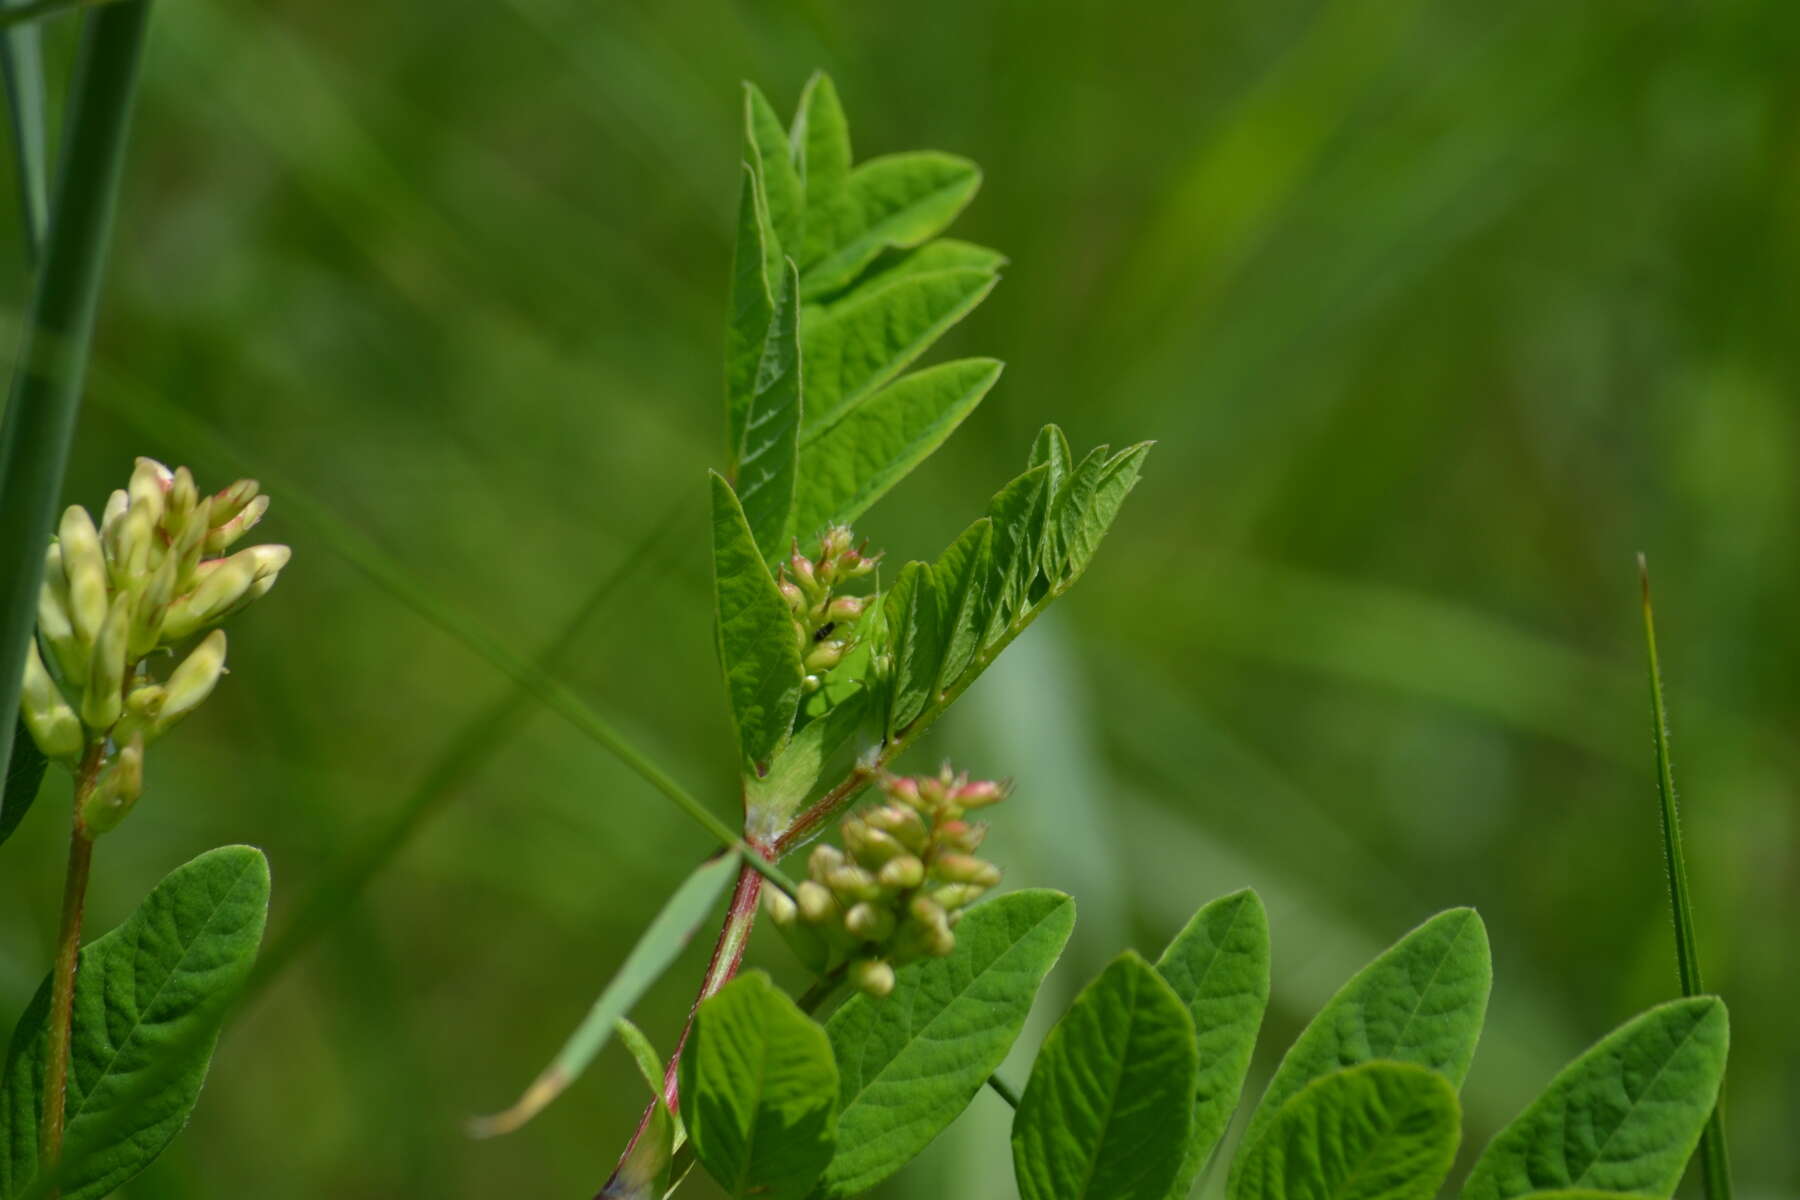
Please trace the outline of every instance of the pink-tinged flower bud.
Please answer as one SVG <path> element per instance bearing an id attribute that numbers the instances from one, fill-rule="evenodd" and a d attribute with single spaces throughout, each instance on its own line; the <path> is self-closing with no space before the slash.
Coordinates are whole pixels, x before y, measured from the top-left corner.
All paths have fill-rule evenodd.
<path id="1" fill-rule="evenodd" d="M 778 581 L 778 588 L 791 610 L 796 613 L 802 612 L 806 607 L 806 599 L 798 586 L 784 577 Z"/>
<path id="2" fill-rule="evenodd" d="M 808 594 L 815 594 L 818 590 L 818 583 L 812 562 L 796 552 L 788 560 L 787 567 L 799 589 Z"/>
<path id="3" fill-rule="evenodd" d="M 987 826 L 983 824 L 972 824 L 957 820 L 945 822 L 938 828 L 938 840 L 944 847 L 966 853 L 972 853 L 979 848 L 987 833 Z"/>
<path id="4" fill-rule="evenodd" d="M 97 532 L 87 511 L 77 504 L 65 510 L 59 526 L 59 541 L 64 569 L 69 585 L 70 613 L 76 633 L 86 645 L 92 645 L 106 619 L 109 605 L 107 569 Z"/>
<path id="5" fill-rule="evenodd" d="M 878 882 L 881 886 L 898 891 L 916 888 L 923 882 L 925 871 L 920 859 L 912 855 L 903 855 L 892 859 L 882 866 L 877 875 Z"/>
<path id="6" fill-rule="evenodd" d="M 806 653 L 803 663 L 806 670 L 810 673 L 816 673 L 828 671 L 843 659 L 846 647 L 844 641 L 832 639 L 815 645 Z"/>
<path id="7" fill-rule="evenodd" d="M 951 802 L 963 809 L 970 809 L 983 807 L 1005 800 L 1009 790 L 1005 785 L 991 781 L 960 782 L 952 791 L 950 796 Z"/>
<path id="8" fill-rule="evenodd" d="M 852 963 L 849 973 L 851 980 L 860 990 L 876 998 L 884 998 L 892 993 L 896 982 L 895 972 L 890 964 L 880 960 L 862 959 Z"/>
<path id="9" fill-rule="evenodd" d="M 94 837 L 116 828 L 142 795 L 144 782 L 143 767 L 144 740 L 141 734 L 117 750 L 110 764 L 103 769 L 92 791 L 82 804 L 81 818 L 87 832 Z"/>
<path id="10" fill-rule="evenodd" d="M 971 903 L 986 891 L 985 887 L 973 884 L 947 884 L 932 891 L 931 898 L 951 915 Z"/>
<path id="11" fill-rule="evenodd" d="M 871 825 L 891 835 L 906 848 L 915 853 L 922 853 L 929 841 L 929 832 L 922 817 L 916 810 L 896 804 L 873 806 L 864 812 L 863 819 Z"/>
<path id="12" fill-rule="evenodd" d="M 240 515 L 259 496 L 260 488 L 255 479 L 239 479 L 210 498 L 211 502 L 208 518 L 208 525 L 215 528 L 225 525 Z"/>
<path id="13" fill-rule="evenodd" d="M 833 920 L 840 910 L 831 892 L 822 884 L 810 879 L 799 882 L 794 895 L 795 904 L 802 919 L 813 925 L 821 925 Z"/>
<path id="14" fill-rule="evenodd" d="M 215 524 L 205 537 L 205 547 L 208 553 L 223 553 L 259 522 L 266 513 L 270 504 L 269 496 L 264 495 L 253 498 L 238 514 L 222 524 Z M 219 519 L 216 509 L 211 515 L 214 520 Z"/>
<path id="15" fill-rule="evenodd" d="M 921 797 L 917 781 L 909 777 L 891 777 L 882 781 L 883 791 L 893 799 L 901 802 L 916 810 L 921 807 Z"/>
<path id="16" fill-rule="evenodd" d="M 891 936 L 895 928 L 895 919 L 891 911 L 869 902 L 860 902 L 850 907 L 845 914 L 845 928 L 857 939 L 867 942 L 880 942 Z"/>
<path id="17" fill-rule="evenodd" d="M 85 732 L 80 720 L 45 669 L 37 644 L 35 638 L 28 644 L 20 706 L 21 717 L 39 748 L 47 758 L 72 764 L 79 759 L 85 747 Z"/>
<path id="18" fill-rule="evenodd" d="M 92 731 L 103 731 L 110 728 L 122 715 L 131 598 L 122 594 L 114 598 L 93 648 L 81 711 L 82 720 Z"/>
<path id="19" fill-rule="evenodd" d="M 821 538 L 820 559 L 836 559 L 851 551 L 854 534 L 848 526 L 838 525 L 827 529 Z"/>
<path id="20" fill-rule="evenodd" d="M 944 808 L 947 798 L 949 780 L 943 778 L 925 777 L 917 781 L 918 792 L 923 806 L 929 811 L 936 812 Z"/>
<path id="21" fill-rule="evenodd" d="M 860 618 L 866 606 L 866 598 L 854 596 L 840 596 L 832 598 L 825 614 L 826 621 L 842 624 L 852 624 Z"/>
<path id="22" fill-rule="evenodd" d="M 934 877 L 947 883 L 972 884 L 991 888 L 1000 881 L 1001 875 L 999 869 L 991 863 L 967 854 L 943 854 L 934 859 L 931 865 L 931 872 Z"/>

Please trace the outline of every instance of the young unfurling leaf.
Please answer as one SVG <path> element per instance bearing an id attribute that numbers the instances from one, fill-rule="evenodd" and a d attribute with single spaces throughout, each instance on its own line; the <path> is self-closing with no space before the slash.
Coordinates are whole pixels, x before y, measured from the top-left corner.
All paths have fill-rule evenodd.
<path id="1" fill-rule="evenodd" d="M 724 478 L 712 475 L 713 566 L 719 650 L 742 753 L 758 775 L 786 739 L 792 727 L 801 696 L 803 673 L 793 618 L 757 546 L 736 495 Z"/>

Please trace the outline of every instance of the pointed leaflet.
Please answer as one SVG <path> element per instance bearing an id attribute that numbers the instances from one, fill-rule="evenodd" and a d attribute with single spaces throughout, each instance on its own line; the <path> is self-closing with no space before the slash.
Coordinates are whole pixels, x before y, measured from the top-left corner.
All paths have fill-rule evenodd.
<path id="1" fill-rule="evenodd" d="M 948 226 L 980 187 L 980 168 L 965 158 L 933 151 L 918 151 L 877 157 L 854 168 L 848 180 L 848 220 L 840 226 L 829 252 L 807 262 L 803 281 L 807 297 L 824 295 L 846 285 L 884 249 L 918 246 Z M 810 206 L 808 224 L 808 251 L 824 247 L 813 243 Z"/>
<path id="2" fill-rule="evenodd" d="M 797 258 L 804 271 L 834 252 L 853 232 L 857 214 L 849 189 L 852 155 L 849 131 L 835 88 L 829 76 L 821 72 L 813 74 L 803 91 L 791 138 L 805 198 L 804 239 Z"/>
<path id="3" fill-rule="evenodd" d="M 64 1200 L 99 1200 L 125 1183 L 155 1159 L 188 1119 L 205 1077 L 224 1010 L 251 968 L 266 921 L 269 886 L 267 862 L 259 851 L 240 845 L 210 850 L 170 873 L 123 923 L 80 950 L 66 1107 L 61 1194 Z M 48 1033 L 49 984 L 45 982 L 15 1028 L 0 1089 L 0 1196 L 19 1196 L 36 1174 Z M 133 1093 L 140 1076 L 162 1070 L 162 1085 L 147 1095 Z"/>
<path id="4" fill-rule="evenodd" d="M 1106 461 L 1090 496 L 1083 497 L 1081 507 L 1070 507 L 1071 519 L 1060 531 L 1063 541 L 1063 571 L 1065 583 L 1079 577 L 1086 568 L 1130 491 L 1135 487 L 1152 443 L 1145 442 L 1123 449 Z M 1086 487 L 1078 478 L 1071 487 Z"/>
<path id="5" fill-rule="evenodd" d="M 1725 1005 L 1715 997 L 1698 997 L 1667 1003 L 1640 1015 L 1603 1039 L 1557 1075 L 1543 1094 L 1491 1141 L 1475 1165 L 1462 1192 L 1463 1200 L 1504 1200 L 1546 1190 L 1570 1188 L 1661 1196 L 1673 1194 L 1715 1103 L 1726 1062 L 1729 1033 Z"/>
<path id="6" fill-rule="evenodd" d="M 884 287 L 910 276 L 959 269 L 972 269 L 995 275 L 1009 262 L 1005 256 L 989 248 L 951 238 L 940 238 L 910 250 L 892 251 L 880 257 L 858 281 L 857 286 L 842 297 L 814 305 L 816 311 L 829 313 L 849 304 L 869 289 Z"/>
<path id="7" fill-rule="evenodd" d="M 1266 911 L 1255 892 L 1247 889 L 1219 898 L 1202 907 L 1165 950 L 1155 966 L 1186 1006 L 1195 1024 L 1200 1066 L 1196 1078 L 1193 1123 L 1182 1164 L 1169 1195 L 1175 1200 L 1185 1197 L 1229 1123 L 1239 1099 L 1269 995 L 1270 949 Z"/>
<path id="8" fill-rule="evenodd" d="M 922 712 L 931 700 L 943 652 L 939 597 L 930 565 L 912 561 L 904 567 L 897 582 L 884 600 L 884 620 L 890 632 L 892 652 L 889 712 L 886 729 L 890 741 Z"/>
<path id="9" fill-rule="evenodd" d="M 1013 480 L 992 499 L 988 513 L 993 529 L 992 573 L 989 579 L 989 620 L 983 638 L 984 647 L 997 641 L 1026 607 L 1031 581 L 1036 577 L 1038 566 L 1036 551 L 1044 530 L 1047 498 L 1047 465 L 1038 465 Z"/>
<path id="10" fill-rule="evenodd" d="M 4 768 L 4 784 L 0 788 L 0 845 L 9 839 L 33 804 L 40 789 L 48 762 L 21 719 L 16 726 L 11 763 Z"/>
<path id="11" fill-rule="evenodd" d="M 947 690 L 967 669 L 980 647 L 980 637 L 986 621 L 985 589 L 992 569 L 992 523 L 985 517 L 976 521 L 947 548 L 933 567 L 933 576 L 938 588 L 943 626 L 942 659 L 935 686 L 938 693 Z"/>
<path id="12" fill-rule="evenodd" d="M 1191 1106 L 1198 1064 L 1195 1033 L 1186 1009 L 1171 987 L 1140 955 L 1127 950 L 1082 992 L 1043 1044 L 1014 1117 L 1012 1140 L 1016 1177 L 1022 1200 L 1165 1200 L 1181 1162 L 1192 1119 Z"/>
<path id="13" fill-rule="evenodd" d="M 784 268 L 775 291 L 774 312 L 753 387 L 745 423 L 743 448 L 734 485 L 758 547 L 765 558 L 775 558 L 786 545 L 793 511 L 798 471 L 798 441 L 802 410 L 802 381 L 798 335 L 797 277 L 790 261 Z"/>
<path id="14" fill-rule="evenodd" d="M 730 473 L 736 475 L 745 445 L 745 433 L 766 342 L 774 315 L 774 291 L 771 283 L 781 277 L 781 251 L 770 228 L 759 178 L 748 162 L 743 168 L 726 337 L 727 442 Z"/>
<path id="15" fill-rule="evenodd" d="M 1027 463 L 1028 468 L 1042 465 L 1047 468 L 1046 493 L 1048 500 L 1048 517 L 1039 539 L 1038 562 L 1046 580 L 1052 584 L 1060 580 L 1060 554 L 1056 526 L 1059 511 L 1067 496 L 1073 460 L 1065 433 L 1056 424 L 1045 424 L 1034 441 Z"/>
<path id="16" fill-rule="evenodd" d="M 983 398 L 1002 372 L 1002 364 L 992 359 L 968 359 L 926 368 L 902 379 L 873 396 L 826 431 L 809 439 L 801 453 L 800 487 L 796 496 L 793 529 L 804 539 L 830 524 L 852 521 L 934 452 Z"/>
<path id="17" fill-rule="evenodd" d="M 1473 909 L 1461 908 L 1440 913 L 1405 936 L 1348 981 L 1298 1037 L 1277 1068 L 1245 1131 L 1243 1145 L 1252 1146 L 1283 1104 L 1313 1080 L 1342 1068 L 1378 1058 L 1422 1065 L 1443 1074 L 1453 1086 L 1461 1086 L 1482 1028 L 1492 978 L 1486 930 Z M 1232 1165 L 1233 1179 L 1241 1168 L 1242 1157 Z"/>
<path id="18" fill-rule="evenodd" d="M 677 957 L 737 872 L 740 857 L 733 851 L 709 861 L 690 874 L 654 918 L 578 1026 L 552 1060 L 511 1108 L 494 1116 L 478 1118 L 468 1123 L 471 1136 L 484 1137 L 512 1132 L 531 1119 L 580 1076 L 609 1039 L 621 1019 Z"/>
<path id="19" fill-rule="evenodd" d="M 761 771 L 789 734 L 800 699 L 803 675 L 793 619 L 758 549 L 731 485 L 715 473 L 711 475 L 715 597 L 720 653 L 734 719 L 745 758 Z"/>
<path id="20" fill-rule="evenodd" d="M 889 381 L 988 296 L 998 278 L 990 272 L 963 268 L 904 276 L 880 287 L 858 287 L 846 301 L 818 315 L 809 304 L 802 332 L 806 388 L 805 424 L 808 433 L 824 430 Z"/>
<path id="21" fill-rule="evenodd" d="M 755 85 L 745 82 L 744 87 L 745 100 L 744 123 L 747 160 L 753 165 L 762 184 L 769 222 L 784 253 L 797 253 L 801 246 L 804 198 L 787 133 L 769 102 Z"/>
<path id="22" fill-rule="evenodd" d="M 697 1008 L 689 1042 L 679 1067 L 681 1111 L 696 1156 L 732 1198 L 754 1195 L 772 1200 L 801 1200 L 832 1158 L 840 1083 L 826 1032 L 773 987 L 765 973 L 751 972 L 732 981 Z"/>
<path id="23" fill-rule="evenodd" d="M 1246 1142 L 1233 1175 L 1231 1200 L 1430 1200 L 1450 1169 L 1460 1137 L 1460 1114 L 1455 1092 L 1440 1074 L 1419 1066 L 1379 1060 L 1326 1075 L 1295 1094 L 1255 1143 Z"/>
<path id="24" fill-rule="evenodd" d="M 1059 956 L 1073 928 L 1076 906 L 1068 896 L 1045 889 L 1010 893 L 970 908 L 956 928 L 956 946 L 949 957 L 924 959 L 899 968 L 894 994 L 881 1000 L 857 993 L 832 1014 L 826 1027 L 836 1052 L 841 1080 L 838 1147 L 821 1185 L 821 1194 L 832 1199 L 860 1195 L 880 1183 L 919 1153 L 966 1108 L 989 1075 L 999 1066 L 1022 1029 L 1039 986 Z"/>

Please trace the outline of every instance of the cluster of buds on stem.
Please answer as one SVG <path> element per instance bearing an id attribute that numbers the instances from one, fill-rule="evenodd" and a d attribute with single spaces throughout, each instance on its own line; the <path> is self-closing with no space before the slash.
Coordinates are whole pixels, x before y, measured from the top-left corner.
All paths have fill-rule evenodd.
<path id="1" fill-rule="evenodd" d="M 98 525 L 81 505 L 66 509 L 48 552 L 39 602 L 36 638 L 28 649 L 20 713 L 44 755 L 78 770 L 82 776 L 81 819 L 90 833 L 105 832 L 121 820 L 143 792 L 143 750 L 207 698 L 224 670 L 227 640 L 217 624 L 268 592 L 291 556 L 287 546 L 258 545 L 232 553 L 230 548 L 260 521 L 270 504 L 254 480 L 240 480 L 215 495 L 201 497 L 187 467 L 172 471 L 154 460 L 139 457 L 128 487 L 112 493 Z M 165 654 L 175 665 L 160 681 L 152 676 L 148 660 Z M 175 647 L 206 634 L 176 662 Z"/>
<path id="2" fill-rule="evenodd" d="M 965 908 L 1001 879 L 998 867 L 974 855 L 986 833 L 986 825 L 965 821 L 965 812 L 1004 800 L 1008 789 L 999 783 L 970 780 L 945 768 L 937 777 L 885 777 L 880 784 L 888 800 L 842 822 L 843 850 L 825 843 L 812 851 L 808 874 L 791 899 L 773 889 L 765 889 L 770 916 L 807 964 L 822 973 L 842 965 L 859 989 L 885 997 L 895 986 L 895 967 L 924 956 L 946 956 L 955 948 L 954 928 Z"/>
<path id="3" fill-rule="evenodd" d="M 874 571 L 879 557 L 865 555 L 866 545 L 853 548 L 853 533 L 848 526 L 832 526 L 823 534 L 817 559 L 803 557 L 796 542 L 788 561 L 778 569 L 778 585 L 793 614 L 793 625 L 806 673 L 804 685 L 809 692 L 818 690 L 823 676 L 845 658 L 857 645 L 855 628 L 869 602 L 866 597 L 834 594 L 840 584 L 867 576 Z"/>

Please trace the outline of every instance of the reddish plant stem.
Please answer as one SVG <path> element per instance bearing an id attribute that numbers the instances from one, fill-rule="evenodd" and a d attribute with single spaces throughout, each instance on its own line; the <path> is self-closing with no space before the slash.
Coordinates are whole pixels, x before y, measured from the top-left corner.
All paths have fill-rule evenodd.
<path id="1" fill-rule="evenodd" d="M 82 816 L 83 806 L 95 783 L 105 747 L 97 741 L 89 747 L 79 766 L 74 796 L 70 847 L 53 973 L 40 1149 L 46 1171 L 57 1166 L 63 1142 L 67 1081 L 71 1055 L 74 993 L 93 843 Z"/>

